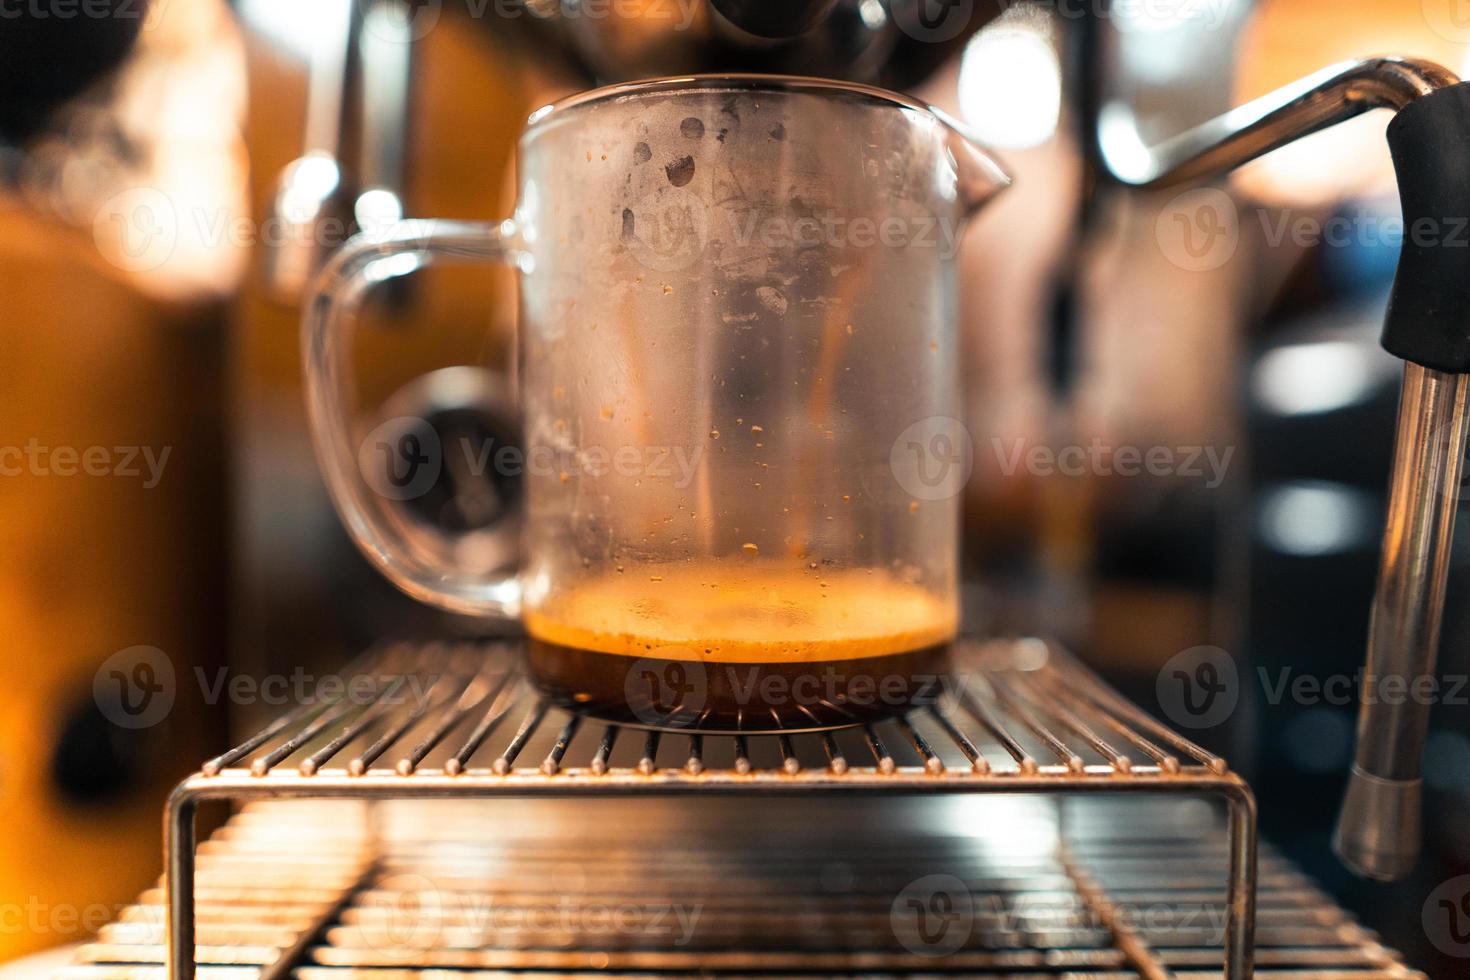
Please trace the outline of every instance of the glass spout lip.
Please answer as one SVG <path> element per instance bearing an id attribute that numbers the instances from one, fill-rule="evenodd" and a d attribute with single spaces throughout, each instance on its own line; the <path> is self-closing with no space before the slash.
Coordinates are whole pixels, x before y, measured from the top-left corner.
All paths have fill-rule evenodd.
<path id="1" fill-rule="evenodd" d="M 971 156 L 984 168 L 983 176 L 997 191 L 1011 184 L 1011 177 L 965 124 L 939 109 L 906 95 L 877 87 L 843 80 L 794 75 L 751 73 L 703 73 L 658 77 L 613 84 L 576 93 L 540 107 L 529 115 L 521 139 L 528 139 L 542 126 L 572 110 L 632 96 L 689 90 L 722 91 L 762 91 L 778 93 L 803 92 L 819 94 L 844 94 L 905 110 L 922 112 L 938 121 L 972 148 Z"/>
<path id="2" fill-rule="evenodd" d="M 702 73 L 655 77 L 612 84 L 572 94 L 538 108 L 527 119 L 527 131 L 571 109 L 630 96 L 678 91 L 686 89 L 791 92 L 842 93 L 865 97 L 879 102 L 939 115 L 932 107 L 902 94 L 876 87 L 842 80 L 793 75 L 752 73 Z"/>
<path id="3" fill-rule="evenodd" d="M 967 210 L 973 212 L 989 201 L 994 195 L 1011 186 L 1013 178 L 994 154 L 978 137 L 969 126 L 943 110 L 930 106 L 924 106 L 925 110 L 945 126 L 960 145 L 959 152 L 953 152 L 962 177 L 968 172 L 968 178 L 961 181 L 967 189 L 965 193 Z"/>

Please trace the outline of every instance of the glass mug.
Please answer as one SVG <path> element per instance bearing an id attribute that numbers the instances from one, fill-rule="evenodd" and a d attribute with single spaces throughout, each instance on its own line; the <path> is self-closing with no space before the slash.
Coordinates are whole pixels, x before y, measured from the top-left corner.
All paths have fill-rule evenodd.
<path id="1" fill-rule="evenodd" d="M 534 112 L 519 143 L 516 216 L 497 224 L 411 220 L 351 241 L 325 268 L 302 324 L 307 390 L 316 450 L 332 498 L 352 537 L 380 571 L 410 595 L 458 613 L 522 620 L 531 675 L 548 697 L 624 723 L 714 731 L 803 730 L 853 723 L 901 708 L 938 677 L 957 627 L 958 501 L 973 451 L 959 417 L 954 253 L 964 221 L 1009 179 L 949 118 L 893 93 L 839 82 L 772 76 L 699 76 L 608 86 Z M 428 430 L 383 444 L 366 444 L 351 401 L 351 314 L 370 286 L 448 258 L 508 263 L 519 271 L 518 392 L 524 451 L 473 447 L 480 461 L 524 468 L 521 567 L 508 578 L 475 557 L 485 552 L 422 527 L 396 503 L 435 437 Z"/>

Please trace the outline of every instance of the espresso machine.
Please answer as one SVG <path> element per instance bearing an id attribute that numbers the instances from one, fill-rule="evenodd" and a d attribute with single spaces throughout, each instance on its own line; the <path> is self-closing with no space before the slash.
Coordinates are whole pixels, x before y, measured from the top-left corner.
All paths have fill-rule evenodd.
<path id="1" fill-rule="evenodd" d="M 1460 269 L 1452 248 L 1432 244 L 1404 249 L 1384 330 L 1384 348 L 1406 362 L 1382 555 L 1365 671 L 1367 678 L 1419 678 L 1433 676 L 1465 438 L 1464 341 L 1455 332 L 1463 301 L 1452 286 Z M 1398 113 L 1389 134 L 1407 225 L 1462 213 L 1454 160 L 1464 101 L 1454 74 L 1432 63 L 1381 57 L 1332 67 L 1161 143 L 1148 144 L 1122 104 L 1096 115 L 1097 179 L 1139 189 L 1187 185 L 1214 177 L 1312 133 L 1379 107 Z M 781 6 L 712 2 L 693 6 L 688 24 L 656 16 L 603 22 L 554 16 L 531 26 L 599 81 L 690 71 L 803 69 L 801 73 L 878 81 L 898 86 L 915 83 L 1001 10 L 976 4 L 963 20 L 937 25 L 928 6 L 817 2 Z M 1416 863 L 1420 817 L 1419 768 L 1427 725 L 1428 706 L 1365 696 L 1359 730 L 1359 747 L 1336 838 L 1337 852 L 1358 873 L 1385 881 L 1404 876 Z M 336 260 L 334 275 L 381 254 L 369 251 Z M 369 557 L 386 569 L 380 550 L 368 549 Z"/>
<path id="2" fill-rule="evenodd" d="M 1383 559 L 1369 645 L 1368 677 L 1423 677 L 1437 642 L 1454 509 L 1439 488 L 1456 485 L 1463 438 L 1453 358 L 1433 349 L 1443 341 L 1423 339 L 1438 330 L 1422 325 L 1443 307 L 1423 282 L 1440 274 L 1421 270 L 1414 263 L 1447 261 L 1448 252 L 1430 249 L 1406 254 L 1389 316 L 1386 347 L 1411 363 L 1406 370 Z M 1447 118 L 1458 116 L 1457 95 L 1443 95 L 1428 103 L 1419 99 L 1455 86 L 1454 76 L 1432 64 L 1394 59 L 1378 59 L 1334 67 L 1185 134 L 1151 146 L 1123 105 L 1096 106 L 1087 115 L 1096 149 L 1092 181 L 1142 189 L 1184 185 L 1216 175 L 1299 138 L 1373 108 L 1405 109 L 1440 103 Z M 915 11 L 893 10 L 886 21 L 841 6 L 789 8 L 789 21 L 759 19 L 747 9 L 712 6 L 695 17 L 701 29 L 686 33 L 649 27 L 633 41 L 615 32 L 603 37 L 585 23 L 540 25 L 599 81 L 648 75 L 648 64 L 663 72 L 729 69 L 780 70 L 795 56 L 806 72 L 900 83 L 914 80 L 915 62 L 902 42 L 891 45 L 887 64 L 843 54 L 835 68 L 822 59 L 831 37 L 859 22 L 866 26 L 867 51 L 882 50 L 880 37 Z M 1418 803 L 1417 759 L 1422 749 L 1426 711 L 1365 698 L 1358 756 L 1337 837 L 1339 855 L 1360 873 L 1387 881 L 1402 875 L 1414 864 Z M 1408 114 L 1391 134 L 1408 208 L 1421 204 L 1409 167 L 1427 167 L 1418 151 L 1398 148 L 1429 138 L 1412 133 Z M 984 11 L 955 32 L 960 40 L 993 15 Z M 1455 207 L 1436 200 L 1420 217 L 1453 212 Z M 1426 187 L 1443 188 L 1448 172 L 1426 181 Z M 923 52 L 941 57 L 945 48 L 928 47 Z"/>
<path id="3" fill-rule="evenodd" d="M 256 156 L 255 201 L 264 222 L 291 230 L 258 249 L 258 274 L 241 302 L 235 370 L 233 662 L 246 672 L 283 673 L 299 663 L 333 664 L 371 645 L 355 669 L 423 680 L 423 701 L 305 704 L 271 718 L 254 705 L 230 719 L 235 743 L 183 783 L 169 804 L 166 888 L 146 894 L 84 952 L 75 980 L 146 963 L 185 978 L 217 967 L 247 963 L 264 975 L 321 980 L 365 970 L 491 969 L 629 973 L 910 971 L 922 966 L 1000 976 L 1063 968 L 1085 977 L 1218 969 L 1248 977 L 1258 893 L 1262 966 L 1356 971 L 1374 979 L 1417 976 L 1269 849 L 1256 856 L 1251 792 L 1204 736 L 1192 742 L 1131 705 L 1049 639 L 976 654 L 990 672 L 972 699 L 892 724 L 834 733 L 719 737 L 667 726 L 602 727 L 519 694 L 484 621 L 420 605 L 387 587 L 382 548 L 358 554 L 337 524 L 314 459 L 297 367 L 296 321 L 314 283 L 340 281 L 374 262 L 375 291 L 363 306 L 360 428 L 420 418 L 446 443 L 464 436 L 512 445 L 524 435 L 513 392 L 480 367 L 515 359 L 506 335 L 485 344 L 484 306 L 503 335 L 513 302 L 504 282 L 433 307 L 440 282 L 417 274 L 436 259 L 480 245 L 435 243 L 396 224 L 414 216 L 503 217 L 499 188 L 449 195 L 420 146 L 423 105 L 444 106 L 455 84 L 427 67 L 450 62 L 496 84 L 481 110 L 511 129 L 538 103 L 594 86 L 689 73 L 782 73 L 923 92 L 984 29 L 1017 14 L 1013 4 L 919 0 L 707 0 L 643 5 L 641 15 L 587 16 L 589 5 L 524 3 L 487 15 L 470 5 L 342 1 L 304 46 L 307 83 L 300 133 L 263 114 L 281 152 Z M 1389 56 L 1338 64 L 1251 103 L 1162 131 L 1108 79 L 1110 17 L 1057 18 L 1056 45 L 1068 67 L 1060 115 L 1079 162 L 1059 180 L 1074 212 L 1069 242 L 1103 236 L 1118 199 L 1195 187 L 1303 137 L 1375 109 L 1385 109 L 1406 226 L 1470 214 L 1462 168 L 1470 106 L 1455 75 L 1431 62 Z M 1403 246 L 1382 344 L 1405 364 L 1366 669 L 1369 679 L 1434 676 L 1466 442 L 1464 268 L 1455 249 L 1429 236 Z M 1421 765 L 1429 707 L 1413 700 L 1364 697 L 1353 768 L 1333 846 L 1354 873 L 1388 882 L 1413 870 L 1419 848 Z M 688 953 L 640 934 L 611 941 L 584 923 L 548 937 L 518 923 L 499 936 L 475 929 L 474 893 L 513 905 L 542 885 L 594 907 L 620 888 L 682 894 L 688 867 L 731 888 L 698 893 L 720 921 L 711 945 Z M 1086 538 L 1089 500 L 1040 490 L 1016 510 L 967 499 L 985 541 L 1039 524 L 1049 602 L 1010 604 L 986 588 L 965 597 L 997 634 L 1059 634 L 1087 657 L 1089 643 L 1063 626 L 1080 561 L 1058 525 Z M 515 563 L 527 489 L 515 480 L 446 469 L 424 495 L 374 504 L 486 573 Z M 1066 262 L 1044 273 L 1046 342 L 1031 351 L 1056 403 L 1076 397 L 1087 278 Z M 1059 888 L 1096 919 L 1067 930 L 988 916 L 973 878 L 1037 896 Z M 1195 886 L 1229 919 L 1213 937 L 1128 921 L 1128 894 L 1166 898 Z M 967 778 L 1005 794 L 1143 789 L 1143 800 L 986 810 L 962 799 Z M 722 836 L 766 835 L 770 854 L 716 854 L 677 836 L 690 819 Z M 948 948 L 931 927 L 956 918 L 981 923 L 992 952 Z M 196 841 L 195 814 L 222 799 L 243 804 L 216 839 Z M 1224 818 L 1168 795 L 1190 787 L 1225 798 Z M 781 906 L 767 915 L 740 901 L 775 882 Z M 406 324 L 426 301 L 453 336 Z M 605 834 L 599 874 L 588 872 L 582 843 Z M 933 807 L 906 809 L 895 797 L 945 797 Z M 791 798 L 806 791 L 844 796 L 843 804 Z M 847 957 L 829 939 L 840 932 L 861 954 Z M 864 890 L 865 860 L 877 880 L 888 892 Z M 926 880 L 960 866 L 961 884 Z M 1164 883 L 1171 860 L 1193 877 Z M 517 68 L 475 62 L 487 50 Z M 463 186 L 481 180 L 460 160 Z M 1053 854 L 1031 838 L 1065 841 Z M 1023 192 L 1028 170 L 1008 165 Z M 589 830 L 587 810 L 610 816 Z"/>

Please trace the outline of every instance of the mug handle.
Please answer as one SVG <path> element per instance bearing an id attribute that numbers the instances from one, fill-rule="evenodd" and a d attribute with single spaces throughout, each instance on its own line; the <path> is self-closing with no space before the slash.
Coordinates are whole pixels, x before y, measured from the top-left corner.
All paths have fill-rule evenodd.
<path id="1" fill-rule="evenodd" d="M 355 544 L 386 578 L 412 597 L 455 613 L 494 619 L 515 619 L 520 612 L 520 587 L 514 572 L 495 576 L 494 569 L 476 567 L 472 557 L 442 545 L 444 539 L 413 532 L 400 509 L 390 506 L 391 495 L 370 484 L 360 460 L 372 447 L 357 444 L 348 407 L 356 403 L 351 354 L 357 312 L 370 289 L 433 264 L 448 261 L 496 262 L 519 266 L 524 257 L 517 247 L 517 228 L 510 219 L 497 223 L 412 219 L 353 237 L 327 261 L 310 291 L 303 314 L 301 338 L 308 412 L 317 459 L 333 504 Z M 429 456 L 410 461 L 410 473 Z M 423 435 L 438 440 L 425 421 Z M 390 455 L 385 464 L 397 467 Z"/>

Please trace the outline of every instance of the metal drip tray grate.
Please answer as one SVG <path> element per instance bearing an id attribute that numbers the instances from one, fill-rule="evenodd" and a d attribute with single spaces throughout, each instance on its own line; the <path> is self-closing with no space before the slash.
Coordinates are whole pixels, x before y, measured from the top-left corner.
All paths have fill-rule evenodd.
<path id="1" fill-rule="evenodd" d="M 195 936 L 207 947 L 206 920 L 196 918 L 194 814 L 203 802 L 295 798 L 400 801 L 435 807 L 580 797 L 559 807 L 584 814 L 612 800 L 700 805 L 803 805 L 818 822 L 856 804 L 923 797 L 933 805 L 1022 793 L 1054 798 L 1142 793 L 1162 802 L 1208 796 L 1224 802 L 1224 842 L 1199 857 L 1217 872 L 1226 976 L 1240 980 L 1250 975 L 1256 852 L 1254 803 L 1246 785 L 1218 758 L 1155 721 L 1062 651 L 1039 640 L 959 644 L 951 677 L 933 703 L 881 722 L 829 731 L 734 736 L 619 728 L 548 705 L 522 676 L 516 644 L 390 646 L 358 664 L 331 697 L 312 697 L 184 782 L 170 800 L 168 826 L 169 963 L 171 980 L 192 980 Z M 499 929 L 489 941 L 468 921 L 447 917 L 417 958 L 396 959 L 360 935 L 371 914 L 355 903 L 312 955 L 319 967 L 355 971 L 450 969 L 460 971 L 612 969 L 626 973 L 963 972 L 993 975 L 1161 976 L 1141 949 L 1146 940 L 1104 921 L 1081 928 L 1075 916 L 1104 914 L 1107 888 L 1055 847 L 1022 860 L 1013 833 L 973 840 L 896 838 L 864 825 L 846 846 L 827 833 L 720 862 L 682 829 L 639 843 L 582 850 L 579 837 L 513 848 L 519 865 L 465 878 L 441 894 L 496 895 L 497 882 L 544 880 L 551 868 L 595 865 L 639 890 L 693 868 L 722 888 L 700 896 L 713 915 L 683 948 L 629 942 L 583 951 L 575 928 L 550 941 Z M 1070 896 L 1038 920 L 1022 905 L 976 911 L 977 942 L 943 959 L 918 957 L 900 941 L 878 942 L 899 882 L 930 866 L 960 879 L 960 892 L 1034 900 L 1036 895 Z M 502 851 L 491 830 L 500 818 L 487 815 L 474 834 L 459 835 L 455 867 L 476 868 Z M 445 825 L 426 808 L 419 811 L 432 833 L 408 851 L 379 853 L 374 875 L 433 855 Z M 822 853 L 863 868 L 851 893 L 813 893 Z M 396 895 L 382 882 L 364 892 L 373 902 L 424 901 L 422 894 Z M 570 890 L 579 907 L 604 896 Z M 577 831 L 601 841 L 608 828 Z"/>
<path id="2" fill-rule="evenodd" d="M 508 980 L 513 977 L 973 976 L 1029 980 L 1199 980 L 1221 976 L 1227 924 L 1227 828 L 1219 808 L 1199 800 L 1072 800 L 998 796 L 849 801 L 783 800 L 425 801 L 292 801 L 250 804 L 200 849 L 198 974 L 205 980 Z M 1424 980 L 1343 913 L 1308 879 L 1270 851 L 1262 854 L 1256 976 L 1265 980 Z M 163 980 L 160 896 L 148 892 L 63 972 L 58 980 Z"/>
<path id="3" fill-rule="evenodd" d="M 647 786 L 650 777 L 702 786 L 767 779 L 826 783 L 912 775 L 968 780 L 1050 778 L 1148 779 L 1189 777 L 1232 781 L 1226 762 L 1181 737 L 1122 698 L 1068 655 L 1039 640 L 960 644 L 953 673 L 934 702 L 888 721 L 821 733 L 721 736 L 620 728 L 572 714 L 543 702 L 521 675 L 514 644 L 461 647 L 388 648 L 365 661 L 328 697 L 313 698 L 229 752 L 204 764 L 202 774 L 222 786 L 237 782 L 316 780 L 318 785 L 369 787 L 386 778 L 398 789 L 448 779 L 533 782 L 542 785 L 595 781 L 603 786 L 630 779 Z"/>

